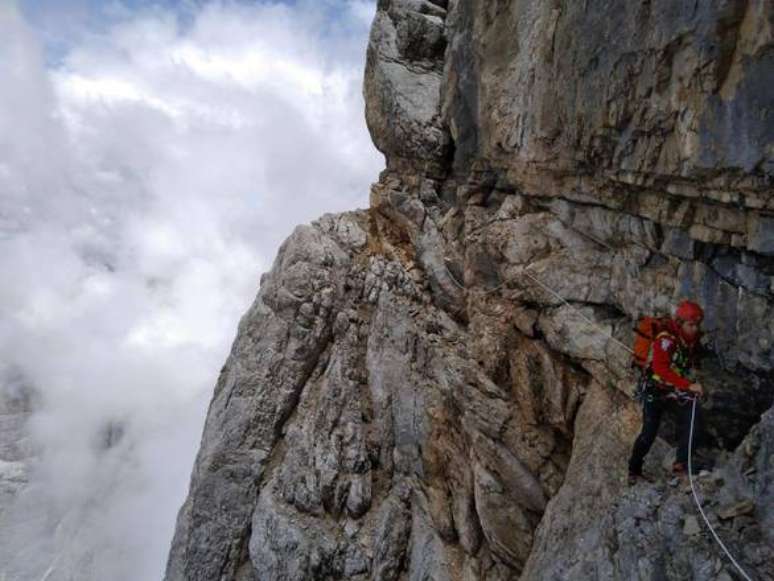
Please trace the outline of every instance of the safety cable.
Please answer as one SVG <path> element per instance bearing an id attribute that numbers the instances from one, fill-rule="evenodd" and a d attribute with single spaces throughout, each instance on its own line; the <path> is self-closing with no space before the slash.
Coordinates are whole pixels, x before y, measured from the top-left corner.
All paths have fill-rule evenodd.
<path id="1" fill-rule="evenodd" d="M 525 274 L 542 288 L 547 291 L 567 306 L 586 322 L 595 327 L 600 331 L 603 331 L 599 323 L 592 320 L 587 317 L 576 307 L 567 301 L 560 295 L 550 287 L 542 282 L 526 270 L 531 264 L 521 271 Z M 612 331 L 609 335 L 603 332 L 606 337 L 630 353 L 634 354 L 633 350 L 613 336 Z M 469 289 L 459 282 L 444 263 L 444 267 L 453 282 L 460 288 L 466 291 L 476 289 Z M 502 287 L 506 283 L 502 283 L 493 288 L 480 291 L 483 294 L 488 294 Z"/>
<path id="2" fill-rule="evenodd" d="M 697 397 L 693 397 L 691 415 L 691 419 L 689 436 L 688 455 L 688 476 L 692 494 L 696 505 L 702 518 L 716 541 L 742 576 L 748 581 L 753 581 L 751 577 L 746 573 L 731 554 L 717 534 L 704 512 L 695 489 L 692 472 L 692 454 L 691 452 L 693 440 L 695 415 Z"/>
<path id="3" fill-rule="evenodd" d="M 542 282 L 526 270 L 530 265 L 521 271 L 545 290 L 549 292 L 557 298 L 577 314 L 588 323 L 593 326 L 597 327 L 598 330 L 602 330 L 601 326 L 597 322 L 593 321 L 584 315 L 582 312 L 547 285 Z M 611 330 L 610 336 L 605 333 L 606 337 L 626 350 L 633 355 L 634 351 L 629 347 L 614 337 Z"/>

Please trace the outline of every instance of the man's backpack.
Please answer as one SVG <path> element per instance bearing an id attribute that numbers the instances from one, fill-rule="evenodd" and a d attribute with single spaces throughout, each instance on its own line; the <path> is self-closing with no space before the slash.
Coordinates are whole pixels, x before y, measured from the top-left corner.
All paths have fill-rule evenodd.
<path id="1" fill-rule="evenodd" d="M 651 346 L 657 335 L 667 327 L 668 317 L 641 316 L 634 328 L 634 340 L 633 347 L 632 366 L 640 371 L 640 377 L 637 383 L 634 395 L 635 399 L 641 400 L 645 397 L 650 378 L 647 370 L 651 362 L 652 354 Z"/>
<path id="2" fill-rule="evenodd" d="M 644 370 L 649 365 L 652 353 L 651 350 L 652 343 L 658 334 L 667 327 L 668 317 L 663 317 L 641 316 L 634 328 L 633 358 L 632 365 Z"/>

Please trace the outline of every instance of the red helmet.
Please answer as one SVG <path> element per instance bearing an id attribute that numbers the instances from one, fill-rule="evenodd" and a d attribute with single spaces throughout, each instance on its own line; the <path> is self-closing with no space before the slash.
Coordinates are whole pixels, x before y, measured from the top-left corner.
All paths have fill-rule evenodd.
<path id="1" fill-rule="evenodd" d="M 701 306 L 694 302 L 689 300 L 683 300 L 678 306 L 675 313 L 675 318 L 685 321 L 690 321 L 700 323 L 704 316 Z"/>

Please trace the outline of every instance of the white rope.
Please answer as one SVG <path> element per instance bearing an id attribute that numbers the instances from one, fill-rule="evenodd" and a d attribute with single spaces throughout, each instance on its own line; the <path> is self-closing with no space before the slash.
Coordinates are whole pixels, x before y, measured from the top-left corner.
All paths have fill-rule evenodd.
<path id="1" fill-rule="evenodd" d="M 688 451 L 688 473 L 691 490 L 696 505 L 704 521 L 714 538 L 739 572 L 747 581 L 753 581 L 751 577 L 746 573 L 734 558 L 726 547 L 713 528 L 703 510 L 695 489 L 692 472 L 692 455 L 691 451 L 692 447 L 694 428 L 695 411 L 697 398 L 694 396 L 692 404 Z"/>
<path id="2" fill-rule="evenodd" d="M 612 334 L 612 330 L 609 335 L 602 329 L 598 322 L 593 321 L 587 317 L 577 308 L 566 300 L 554 290 L 542 282 L 526 270 L 531 264 L 521 271 L 535 282 L 542 288 L 557 298 L 590 325 L 597 328 L 598 331 L 602 331 L 605 337 L 609 339 L 633 355 L 635 353 L 632 349 L 617 339 Z M 444 267 L 449 276 L 456 285 L 463 290 L 469 290 L 455 278 L 444 262 Z M 502 283 L 493 288 L 481 291 L 484 295 L 497 290 L 506 283 Z"/>
<path id="3" fill-rule="evenodd" d="M 602 331 L 601 325 L 585 316 L 582 312 L 547 285 L 542 282 L 525 269 L 522 272 L 544 289 L 560 300 L 562 302 L 588 323 L 593 326 L 597 327 L 598 330 Z M 629 347 L 614 337 L 612 332 L 608 335 L 604 333 L 606 337 L 614 342 L 633 355 L 634 351 Z"/>

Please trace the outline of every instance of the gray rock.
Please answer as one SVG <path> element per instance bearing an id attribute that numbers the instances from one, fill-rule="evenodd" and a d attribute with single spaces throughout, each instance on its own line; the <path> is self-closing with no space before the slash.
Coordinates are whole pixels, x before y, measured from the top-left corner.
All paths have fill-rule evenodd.
<path id="1" fill-rule="evenodd" d="M 366 122 L 388 165 L 370 191 L 370 209 L 325 216 L 297 228 L 282 245 L 239 329 L 215 389 L 186 501 L 180 512 L 167 568 L 167 581 L 274 579 L 403 579 L 528 580 L 718 579 L 731 571 L 683 486 L 667 486 L 675 438 L 673 421 L 667 420 L 645 466 L 657 482 L 625 486 L 625 465 L 642 418 L 630 396 L 633 385 L 628 349 L 634 322 L 643 314 L 668 314 L 680 298 L 693 297 L 705 306 L 706 351 L 699 376 L 709 392 L 704 405 L 707 449 L 717 459 L 717 471 L 695 482 L 711 522 L 745 567 L 763 579 L 774 578 L 773 542 L 774 322 L 770 237 L 772 116 L 770 1 L 691 3 L 592 0 L 572 3 L 385 0 L 378 3 L 369 41 L 364 82 Z M 742 499 L 751 503 L 731 512 L 717 510 Z"/>
<path id="2" fill-rule="evenodd" d="M 367 52 L 363 92 L 366 104 L 365 117 L 375 145 L 385 154 L 389 163 L 393 158 L 407 160 L 443 162 L 450 146 L 450 139 L 440 114 L 440 86 L 444 49 L 446 41 L 444 27 L 445 9 L 426 0 L 388 0 L 379 3 L 371 29 Z"/>
<path id="3" fill-rule="evenodd" d="M 698 535 L 701 531 L 699 524 L 695 516 L 691 515 L 687 515 L 684 520 L 683 531 L 684 535 L 693 536 Z"/>

